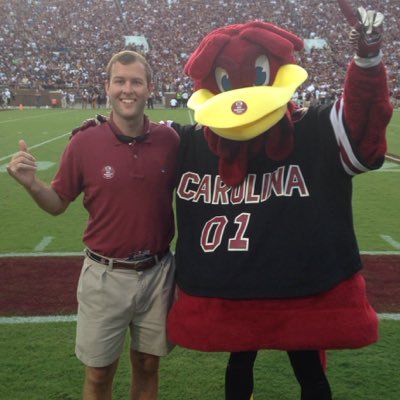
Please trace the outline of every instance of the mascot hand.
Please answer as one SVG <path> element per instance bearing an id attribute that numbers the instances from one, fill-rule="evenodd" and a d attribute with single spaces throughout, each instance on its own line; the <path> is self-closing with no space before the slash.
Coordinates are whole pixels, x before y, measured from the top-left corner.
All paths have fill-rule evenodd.
<path id="1" fill-rule="evenodd" d="M 158 124 L 169 126 L 167 127 L 172 127 L 172 126 L 174 122 L 173 120 L 162 120 L 158 122 L 160 123 Z"/>
<path id="2" fill-rule="evenodd" d="M 357 49 L 357 55 L 362 58 L 372 58 L 377 56 L 380 51 L 382 40 L 383 23 L 384 17 L 382 13 L 371 10 L 366 11 L 363 7 L 359 7 L 357 11 L 358 20 L 358 24 L 352 29 L 349 37 L 350 43 L 354 45 Z"/>
<path id="3" fill-rule="evenodd" d="M 92 127 L 103 124 L 107 121 L 107 117 L 100 114 L 96 114 L 95 118 L 91 118 L 84 121 L 81 126 L 78 127 L 74 129 L 71 133 L 71 134 L 70 138 L 80 131 L 83 131 L 91 127 Z"/>

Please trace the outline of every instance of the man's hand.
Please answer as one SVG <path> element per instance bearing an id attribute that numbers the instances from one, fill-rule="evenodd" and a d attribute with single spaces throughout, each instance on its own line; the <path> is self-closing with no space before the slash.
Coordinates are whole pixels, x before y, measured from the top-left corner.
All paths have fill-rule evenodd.
<path id="1" fill-rule="evenodd" d="M 34 182 L 37 168 L 36 161 L 35 157 L 28 151 L 27 145 L 24 140 L 19 140 L 19 151 L 15 154 L 13 156 L 10 162 L 7 167 L 8 173 L 22 185 L 29 190 Z"/>
<path id="2" fill-rule="evenodd" d="M 74 129 L 71 133 L 71 134 L 70 138 L 80 131 L 83 131 L 91 127 L 93 127 L 99 125 L 106 122 L 107 121 L 107 117 L 100 114 L 96 114 L 95 118 L 91 118 L 84 121 L 81 126 Z"/>
<path id="3" fill-rule="evenodd" d="M 61 198 L 50 185 L 48 185 L 36 178 L 36 169 L 37 171 L 36 159 L 29 153 L 25 140 L 19 140 L 19 150 L 12 158 L 7 167 L 8 173 L 22 185 L 28 192 L 40 208 L 53 215 L 58 215 L 64 212 L 67 208 L 69 204 L 69 201 Z"/>

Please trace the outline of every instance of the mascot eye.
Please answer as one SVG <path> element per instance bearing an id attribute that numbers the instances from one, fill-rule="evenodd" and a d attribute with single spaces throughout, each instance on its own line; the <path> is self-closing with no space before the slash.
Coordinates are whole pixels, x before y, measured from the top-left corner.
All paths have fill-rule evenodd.
<path id="1" fill-rule="evenodd" d="M 232 85 L 228 74 L 223 68 L 219 67 L 218 66 L 215 70 L 215 76 L 218 87 L 220 91 L 221 92 L 225 92 L 231 90 L 232 90 Z"/>
<path id="2" fill-rule="evenodd" d="M 255 66 L 256 75 L 255 78 L 255 85 L 258 86 L 265 85 L 269 84 L 270 76 L 270 66 L 268 58 L 266 55 L 261 55 L 256 59 Z"/>

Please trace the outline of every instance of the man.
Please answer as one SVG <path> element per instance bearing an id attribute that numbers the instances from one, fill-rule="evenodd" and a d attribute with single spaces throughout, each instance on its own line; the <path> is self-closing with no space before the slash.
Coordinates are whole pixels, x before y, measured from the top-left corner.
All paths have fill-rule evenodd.
<path id="1" fill-rule="evenodd" d="M 150 109 L 154 109 L 154 91 L 152 91 L 149 96 L 147 102 L 147 108 Z"/>
<path id="2" fill-rule="evenodd" d="M 172 109 L 176 109 L 178 106 L 178 100 L 175 98 L 171 98 L 170 101 L 170 106 Z"/>
<path id="3" fill-rule="evenodd" d="M 89 97 L 89 93 L 88 93 L 87 89 L 84 89 L 82 93 L 82 109 L 87 109 L 88 101 Z"/>
<path id="4" fill-rule="evenodd" d="M 41 96 L 40 89 L 38 86 L 35 91 L 35 102 L 36 108 L 40 108 Z"/>
<path id="5" fill-rule="evenodd" d="M 166 335 L 166 315 L 174 297 L 174 265 L 169 246 L 174 234 L 172 199 L 176 170 L 176 155 L 179 142 L 177 134 L 170 128 L 150 122 L 144 114 L 145 105 L 152 90 L 152 70 L 143 57 L 133 51 L 123 51 L 113 56 L 107 67 L 106 91 L 111 103 L 112 111 L 107 123 L 92 127 L 73 136 L 62 157 L 59 169 L 50 186 L 36 178 L 36 160 L 29 152 L 24 140 L 19 141 L 20 151 L 14 155 L 7 170 L 28 192 L 39 206 L 52 215 L 60 215 L 80 193 L 84 193 L 84 205 L 90 215 L 83 239 L 87 249 L 77 291 L 78 305 L 76 356 L 87 366 L 82 397 L 86 400 L 112 399 L 112 384 L 122 350 L 127 329 L 131 331 L 131 349 L 132 379 L 131 400 L 153 400 L 157 399 L 159 357 L 168 353 L 172 349 Z"/>

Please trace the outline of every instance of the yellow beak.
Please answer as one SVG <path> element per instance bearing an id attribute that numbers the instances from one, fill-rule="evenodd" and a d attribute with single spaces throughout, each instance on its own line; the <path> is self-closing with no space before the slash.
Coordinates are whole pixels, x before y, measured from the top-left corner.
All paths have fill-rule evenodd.
<path id="1" fill-rule="evenodd" d="M 188 106 L 195 111 L 194 118 L 200 124 L 207 126 L 220 136 L 228 139 L 240 141 L 250 140 L 264 132 L 276 124 L 284 116 L 287 109 L 287 105 L 296 89 L 307 79 L 308 74 L 303 68 L 294 64 L 286 64 L 279 69 L 274 82 L 272 86 L 258 86 L 236 89 L 215 95 L 206 89 L 201 89 L 195 92 L 189 100 Z"/>

